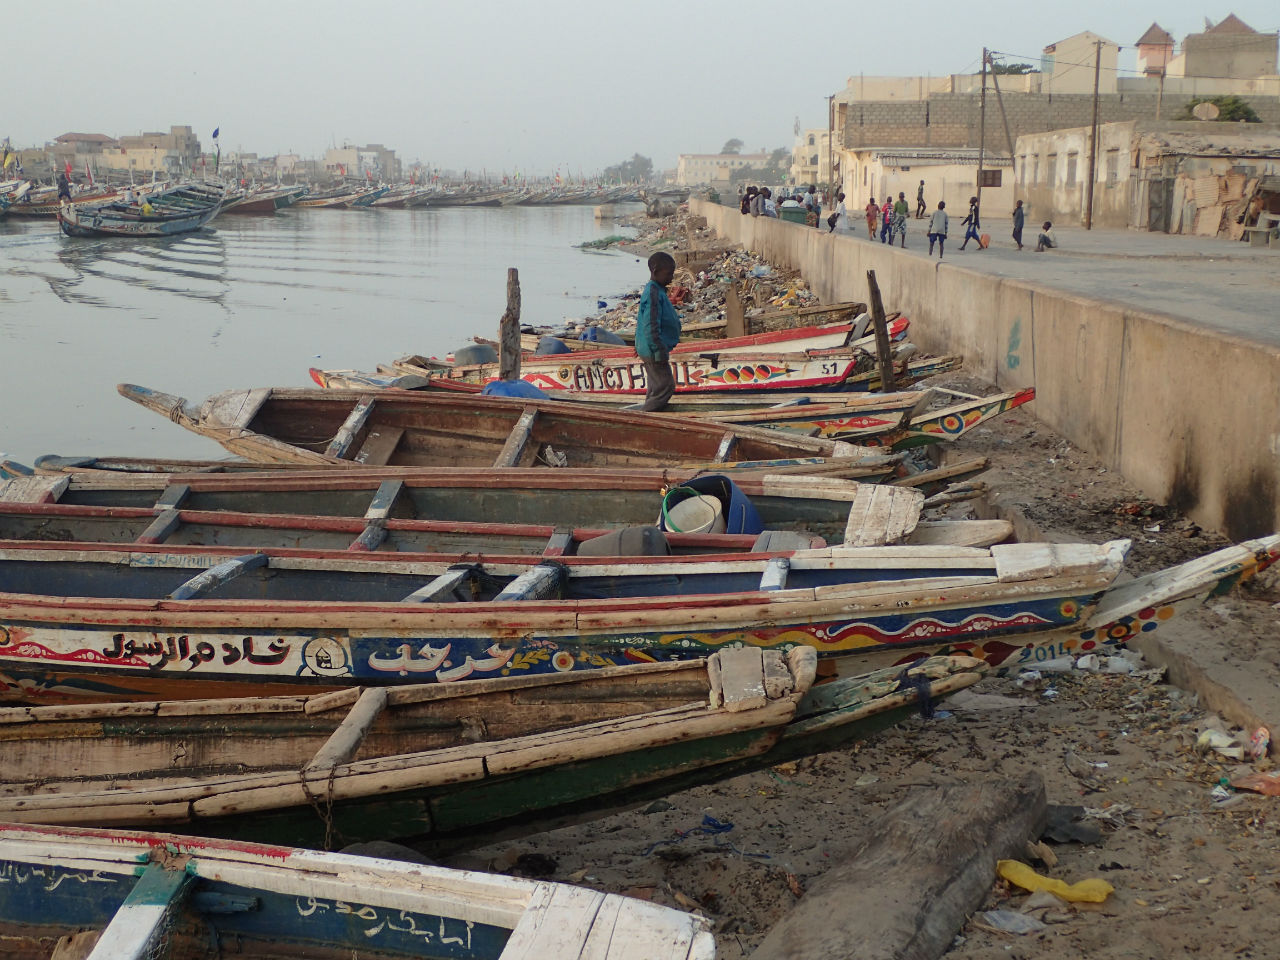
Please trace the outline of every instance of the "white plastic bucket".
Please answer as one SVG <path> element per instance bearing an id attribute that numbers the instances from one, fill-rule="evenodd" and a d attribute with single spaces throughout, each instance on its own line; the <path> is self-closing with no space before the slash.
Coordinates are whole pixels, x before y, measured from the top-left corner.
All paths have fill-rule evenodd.
<path id="1" fill-rule="evenodd" d="M 684 533 L 723 533 L 726 528 L 719 499 L 709 495 L 698 495 L 681 500 L 673 505 L 667 506 L 665 512 L 666 523 L 670 531 Z"/>

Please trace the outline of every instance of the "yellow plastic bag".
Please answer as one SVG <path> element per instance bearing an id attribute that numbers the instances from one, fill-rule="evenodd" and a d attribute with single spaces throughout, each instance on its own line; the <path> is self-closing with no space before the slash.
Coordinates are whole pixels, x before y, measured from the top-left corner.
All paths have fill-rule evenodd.
<path id="1" fill-rule="evenodd" d="M 1045 877 L 1037 873 L 1030 866 L 1015 860 L 1000 860 L 997 864 L 997 875 L 1017 886 L 1029 891 L 1048 891 L 1069 902 L 1085 902 L 1102 903 L 1114 891 L 1114 887 L 1103 879 L 1093 878 L 1068 885 L 1062 880 Z"/>

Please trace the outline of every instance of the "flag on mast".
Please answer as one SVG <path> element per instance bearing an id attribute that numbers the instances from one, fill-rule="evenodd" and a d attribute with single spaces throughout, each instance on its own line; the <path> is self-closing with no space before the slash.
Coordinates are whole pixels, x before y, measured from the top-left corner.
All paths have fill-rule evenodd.
<path id="1" fill-rule="evenodd" d="M 217 142 L 220 130 L 220 127 L 216 127 L 212 134 L 212 138 L 215 142 L 215 146 L 216 150 L 215 155 L 215 175 L 217 174 L 220 162 L 220 144 Z"/>

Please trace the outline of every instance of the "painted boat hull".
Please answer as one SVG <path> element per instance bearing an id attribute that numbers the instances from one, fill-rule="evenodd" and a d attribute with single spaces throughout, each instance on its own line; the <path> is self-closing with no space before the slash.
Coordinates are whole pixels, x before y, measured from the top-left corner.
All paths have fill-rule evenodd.
<path id="1" fill-rule="evenodd" d="M 702 657 L 728 644 L 783 649 L 802 644 L 815 647 L 821 657 L 875 656 L 1010 638 L 1005 660 L 1036 636 L 1058 636 L 1067 629 L 1109 631 L 1124 618 L 1229 588 L 1280 557 L 1280 536 L 1250 542 L 1116 587 L 1125 545 L 1017 545 L 986 550 L 923 547 L 835 548 L 791 554 L 783 590 L 758 589 L 773 557 L 708 563 L 697 557 L 655 558 L 621 564 L 608 559 L 569 558 L 560 566 L 565 599 L 413 603 L 396 602 L 448 571 L 446 564 L 404 563 L 393 555 L 367 554 L 361 559 L 287 556 L 264 550 L 265 565 L 248 567 L 222 599 L 159 600 L 203 571 L 236 556 L 235 549 L 83 546 L 69 552 L 40 544 L 10 544 L 0 554 L 10 592 L 0 596 L 0 666 L 9 700 L 118 699 L 190 698 L 330 689 L 358 684 L 422 683 L 579 670 L 627 663 Z M 536 565 L 533 558 L 504 558 L 481 565 L 487 597 Z M 1045 575 L 1017 572 L 1020 557 L 1055 557 Z"/>
<path id="2" fill-rule="evenodd" d="M 864 738 L 905 716 L 917 703 L 918 687 L 903 683 L 900 667 L 812 687 L 814 657 L 798 650 L 787 658 L 772 658 L 771 693 L 727 710 L 712 693 L 708 674 L 733 675 L 722 663 L 650 664 L 606 669 L 576 677 L 516 678 L 454 690 L 403 688 L 384 706 L 361 742 L 359 759 L 311 775 L 305 791 L 298 772 L 307 766 L 358 700 L 323 709 L 324 697 L 156 704 L 146 717 L 144 705 L 101 704 L 71 720 L 63 708 L 16 708 L 5 729 L 23 735 L 0 742 L 7 773 L 0 791 L 0 818 L 49 824 L 132 826 L 138 824 L 252 841 L 262 838 L 323 848 L 337 832 L 346 841 L 397 838 L 429 843 L 433 852 L 537 831 L 554 821 L 593 819 L 648 798 L 760 769 Z M 973 658 L 952 658 L 913 665 L 914 674 L 928 679 L 932 700 L 976 683 L 986 666 Z M 462 772 L 458 764 L 484 756 L 484 771 Z M 332 795 L 330 825 L 313 799 Z M 103 790 L 102 782 L 129 781 L 130 791 Z M 759 656 L 753 671 L 763 689 Z M 443 691 L 459 696 L 425 699 Z"/>
<path id="3" fill-rule="evenodd" d="M 671 367 L 677 393 L 749 393 L 783 391 L 865 391 L 879 389 L 879 374 L 865 356 L 814 357 L 765 354 L 731 354 L 725 359 L 712 355 L 672 356 Z M 595 354 L 584 356 L 564 354 L 552 361 L 522 362 L 521 378 L 547 392 L 578 391 L 642 397 L 646 392 L 646 374 L 640 358 L 602 358 Z M 497 379 L 496 364 L 473 368 L 451 368 L 438 365 L 424 365 L 408 357 L 388 366 L 397 373 L 480 384 Z M 898 383 L 904 386 L 957 367 L 961 360 L 956 356 L 911 361 L 897 368 Z"/>
<path id="4" fill-rule="evenodd" d="M 289 848 L 280 845 L 210 840 L 164 833 L 0 824 L 0 870 L 9 881 L 0 890 L 0 931 L 10 960 L 48 958 L 53 944 L 60 941 L 60 954 L 98 960 L 155 955 L 149 947 L 162 943 L 168 956 L 193 957 L 209 954 L 210 945 L 234 944 L 237 955 L 261 959 L 305 956 L 311 960 L 348 960 L 353 954 L 369 960 L 434 957 L 506 960 L 548 955 L 573 960 L 623 960 L 640 955 L 682 960 L 713 960 L 716 949 L 706 919 L 646 902 L 556 884 L 380 859 Z M 103 931 L 92 954 L 89 949 L 93 931 Z"/>
<path id="5" fill-rule="evenodd" d="M 630 663 L 697 658 L 729 644 L 778 649 L 807 644 L 827 658 L 909 657 L 945 646 L 986 657 L 994 667 L 1018 660 L 1041 639 L 1056 642 L 1069 630 L 1094 643 L 1154 627 L 1177 612 L 1180 601 L 1222 593 L 1280 558 L 1280 535 L 1245 543 L 1116 587 L 1124 542 L 1101 547 L 1030 545 L 1030 556 L 1064 556 L 1048 576 L 1008 580 L 994 557 L 1028 556 L 1027 549 L 833 548 L 789 556 L 789 584 L 782 590 L 739 590 L 766 571 L 772 558 L 707 564 L 697 558 L 657 558 L 629 565 L 580 557 L 565 561 L 568 595 L 579 599 L 409 604 L 380 601 L 377 597 L 401 597 L 446 571 L 444 564 L 403 564 L 393 555 L 367 555 L 360 560 L 268 555 L 267 564 L 245 573 L 227 599 L 159 600 L 168 590 L 236 554 L 234 550 L 83 546 L 67 552 L 39 544 L 12 544 L 0 551 L 8 585 L 27 585 L 26 591 L 0 594 L 0 667 L 9 701 L 181 698 L 314 692 L 360 684 L 447 683 L 486 677 L 562 672 Z M 506 558 L 482 567 L 496 589 L 533 565 L 532 559 Z M 304 599 L 318 581 L 327 600 Z M 58 591 L 46 592 L 51 570 L 58 575 Z M 1070 563 L 1072 556 L 1093 558 L 1082 566 Z M 791 587 L 802 580 L 827 587 Z"/>

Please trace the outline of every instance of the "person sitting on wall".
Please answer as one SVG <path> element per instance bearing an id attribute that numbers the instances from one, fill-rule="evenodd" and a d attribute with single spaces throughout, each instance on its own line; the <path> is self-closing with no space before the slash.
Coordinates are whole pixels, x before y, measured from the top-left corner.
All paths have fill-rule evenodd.
<path id="1" fill-rule="evenodd" d="M 1048 249 L 1056 248 L 1058 244 L 1052 232 L 1052 223 L 1049 221 L 1045 221 L 1039 234 L 1036 248 L 1036 252 L 1042 252 Z"/>
<path id="2" fill-rule="evenodd" d="M 761 192 L 764 199 L 763 202 L 761 215 L 767 217 L 778 218 L 779 214 L 777 205 L 773 199 L 772 193 L 771 189 L 766 187 Z"/>

